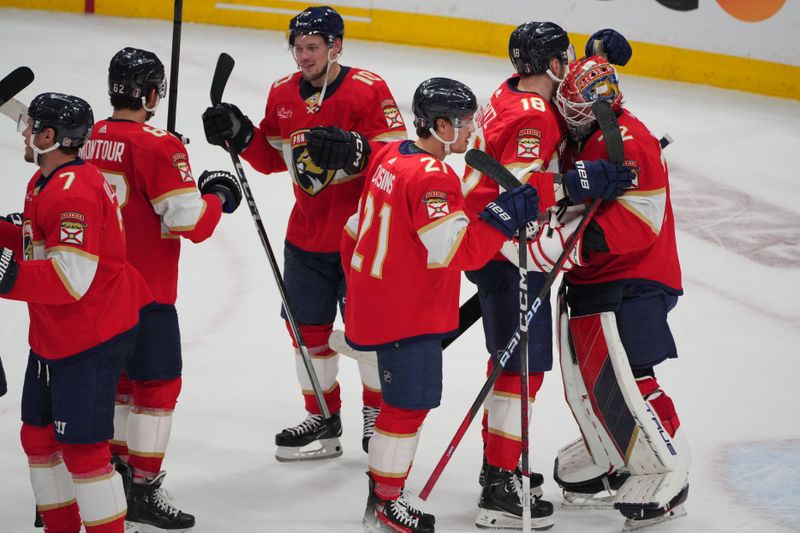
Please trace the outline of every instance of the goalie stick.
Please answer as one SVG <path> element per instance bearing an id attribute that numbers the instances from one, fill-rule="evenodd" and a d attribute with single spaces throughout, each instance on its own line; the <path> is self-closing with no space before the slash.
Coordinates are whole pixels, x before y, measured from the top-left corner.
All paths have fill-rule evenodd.
<path id="1" fill-rule="evenodd" d="M 486 380 L 481 390 L 469 409 L 467 415 L 461 423 L 419 495 L 422 500 L 427 499 L 466 431 L 487 397 L 520 339 L 520 328 L 517 328 L 506 346 L 500 354 L 499 360 Z M 589 207 L 574 232 L 566 241 L 563 252 L 556 261 L 537 296 L 526 312 L 524 320 L 527 327 L 535 315 L 563 267 L 571 251 L 581 237 L 602 200 L 596 198 Z M 591 105 L 605 137 L 609 158 L 617 157 L 622 158 L 622 137 L 612 109 L 606 102 L 597 101 Z M 466 153 L 467 164 L 478 170 L 492 179 L 497 179 L 499 184 L 507 188 L 500 179 L 510 184 L 509 177 L 520 183 L 509 171 L 487 153 L 472 149 Z"/>
<path id="2" fill-rule="evenodd" d="M 298 325 L 291 311 L 284 281 L 279 268 L 256 204 L 243 170 L 239 156 L 227 147 L 245 198 L 262 244 L 267 254 L 269 262 L 286 314 L 291 329 L 297 344 L 307 373 L 310 379 L 314 394 L 326 423 L 331 432 L 335 434 L 329 410 L 307 348 L 304 342 Z M 223 52 L 219 56 L 210 90 L 210 96 L 212 107 L 222 102 L 222 95 L 235 63 L 231 56 Z"/>

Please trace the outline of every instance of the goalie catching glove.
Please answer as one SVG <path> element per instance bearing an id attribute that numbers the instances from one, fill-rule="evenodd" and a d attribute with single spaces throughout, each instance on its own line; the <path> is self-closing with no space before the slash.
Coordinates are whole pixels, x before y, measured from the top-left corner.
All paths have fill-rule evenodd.
<path id="1" fill-rule="evenodd" d="M 342 170 L 349 175 L 353 175 L 361 173 L 365 167 L 371 150 L 367 139 L 358 132 L 344 130 L 334 126 L 312 128 L 307 134 L 307 150 L 312 161 L 321 168 L 328 170 Z"/>
<path id="2" fill-rule="evenodd" d="M 535 238 L 529 241 L 527 247 L 528 254 L 527 265 L 527 270 L 550 273 L 564 249 L 566 242 L 579 225 L 584 211 L 584 206 L 570 206 L 560 217 L 553 211 L 549 221 L 541 225 L 538 233 Z M 561 270 L 568 271 L 577 266 L 583 266 L 585 263 L 582 258 L 583 249 L 582 238 L 579 238 L 570 252 Z M 519 267 L 519 242 L 516 238 L 505 243 L 501 249 L 501 253 L 515 265 Z"/>

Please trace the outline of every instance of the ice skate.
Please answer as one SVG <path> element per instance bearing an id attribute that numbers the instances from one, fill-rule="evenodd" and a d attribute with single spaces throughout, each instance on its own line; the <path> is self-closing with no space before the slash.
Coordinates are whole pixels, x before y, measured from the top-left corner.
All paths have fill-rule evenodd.
<path id="1" fill-rule="evenodd" d="M 365 532 L 405 531 L 400 529 L 396 529 L 392 526 L 380 522 L 378 517 L 379 509 L 384 509 L 387 505 L 391 503 L 381 499 L 374 492 L 374 481 L 371 476 L 367 473 L 369 480 L 369 494 L 362 522 Z M 429 533 L 434 531 L 435 517 L 431 514 L 425 513 L 412 504 L 410 497 L 406 491 L 402 491 L 400 496 L 397 501 L 400 506 L 404 507 L 406 511 L 412 518 L 417 519 L 417 529 L 408 529 L 407 532 L 420 532 Z M 429 529 L 418 529 L 428 527 Z"/>
<path id="2" fill-rule="evenodd" d="M 662 508 L 654 509 L 636 508 L 632 506 L 616 506 L 626 518 L 622 531 L 633 531 L 647 528 L 682 517 L 687 515 L 684 504 L 688 496 L 688 485 L 682 489 L 668 505 Z"/>
<path id="3" fill-rule="evenodd" d="M 117 455 L 112 455 L 110 462 L 112 466 L 120 475 L 122 479 L 123 487 L 126 498 L 129 493 L 130 486 L 133 480 L 133 473 L 132 468 Z"/>
<path id="4" fill-rule="evenodd" d="M 569 509 L 602 510 L 614 510 L 614 499 L 617 491 L 629 476 L 627 472 L 616 472 L 602 478 L 581 484 L 577 483 L 565 483 L 557 479 L 562 488 L 563 494 L 562 508 Z"/>
<path id="5" fill-rule="evenodd" d="M 515 472 L 494 467 L 488 466 L 486 472 L 485 485 L 482 491 L 479 503 L 479 513 L 475 523 L 478 528 L 484 529 L 507 530 L 522 530 L 522 508 L 521 504 L 522 486 Z M 537 530 L 546 530 L 553 527 L 553 507 L 550 502 L 537 498 L 532 498 L 531 505 L 532 529 Z"/>
<path id="6" fill-rule="evenodd" d="M 543 495 L 542 487 L 544 480 L 543 475 L 532 471 L 530 475 L 531 493 L 531 498 L 541 498 Z M 486 471 L 488 464 L 486 456 L 484 454 L 481 470 L 479 474 L 479 483 L 481 487 L 485 487 Z M 521 470 L 518 466 L 514 472 L 515 475 L 519 481 L 520 485 L 522 484 L 521 476 L 522 476 Z"/>
<path id="7" fill-rule="evenodd" d="M 338 437 L 342 436 L 342 429 L 340 417 L 337 413 L 331 415 L 331 422 L 332 428 L 328 427 L 322 415 L 308 414 L 307 418 L 297 426 L 286 428 L 281 433 L 276 434 L 275 441 L 277 446 L 276 459 L 281 462 L 287 462 L 324 459 L 342 456 L 342 448 Z"/>
<path id="8" fill-rule="evenodd" d="M 195 524 L 195 517 L 178 509 L 171 503 L 172 499 L 171 495 L 161 487 L 166 472 L 161 472 L 154 478 L 145 483 L 132 483 L 127 499 L 128 506 L 125 533 L 184 533 L 192 530 Z"/>
<path id="9" fill-rule="evenodd" d="M 363 426 L 362 447 L 365 453 L 369 453 L 369 441 L 375 430 L 375 421 L 380 411 L 379 407 L 364 406 L 362 409 L 363 419 Z"/>

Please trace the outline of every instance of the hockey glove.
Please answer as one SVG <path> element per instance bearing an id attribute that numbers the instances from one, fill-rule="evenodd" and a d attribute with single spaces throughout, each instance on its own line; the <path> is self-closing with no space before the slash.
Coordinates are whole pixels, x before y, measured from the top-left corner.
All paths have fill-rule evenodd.
<path id="1" fill-rule="evenodd" d="M 539 212 L 539 202 L 538 191 L 530 185 L 526 184 L 511 191 L 500 194 L 493 202 L 489 203 L 478 215 L 485 221 L 490 224 L 510 238 L 515 234 L 520 226 L 536 219 Z"/>
<path id="2" fill-rule="evenodd" d="M 597 160 L 593 161 L 576 161 L 574 169 L 567 171 L 563 176 L 563 181 L 568 197 L 573 203 L 578 204 L 594 198 L 601 198 L 605 200 L 611 200 L 623 194 L 624 190 L 630 187 L 634 176 L 633 172 L 628 168 L 622 165 L 615 164 L 605 160 Z"/>
<path id="3" fill-rule="evenodd" d="M 577 228 L 581 221 L 585 206 L 570 206 L 560 218 L 555 212 L 551 212 L 550 220 L 540 226 L 539 233 L 528 242 L 528 270 L 549 273 L 553 268 L 563 251 L 567 240 Z M 584 266 L 582 239 L 578 239 L 560 270 L 569 272 L 574 266 Z M 501 249 L 501 253 L 515 265 L 518 266 L 519 256 L 519 243 L 516 238 L 506 242 Z"/>
<path id="4" fill-rule="evenodd" d="M 332 170 L 342 169 L 349 175 L 354 175 L 363 171 L 371 150 L 368 141 L 360 133 L 346 130 L 333 126 L 312 128 L 307 134 L 307 150 L 312 161 L 323 169 Z"/>
<path id="5" fill-rule="evenodd" d="M 2 218 L 15 226 L 23 226 L 23 213 L 11 213 Z"/>
<path id="6" fill-rule="evenodd" d="M 632 50 L 630 45 L 626 38 L 618 32 L 612 29 L 604 29 L 596 32 L 590 37 L 585 46 L 585 52 L 586 56 L 597 55 L 602 55 L 606 57 L 609 63 L 616 65 L 623 66 L 629 61 L 632 55 Z"/>
<path id="7" fill-rule="evenodd" d="M 242 194 L 239 186 L 235 178 L 231 173 L 224 171 L 212 171 L 206 170 L 200 176 L 198 182 L 198 187 L 202 195 L 205 194 L 213 193 L 218 195 L 223 203 L 223 213 L 233 213 L 240 204 L 242 199 Z"/>
<path id="8" fill-rule="evenodd" d="M 17 278 L 19 266 L 17 262 L 14 258 L 14 254 L 11 249 L 3 247 L 4 248 L 0 248 L 0 294 L 5 294 L 9 292 L 13 286 Z"/>
<path id="9" fill-rule="evenodd" d="M 209 143 L 226 148 L 226 141 L 228 141 L 231 150 L 237 154 L 241 153 L 252 141 L 254 130 L 252 122 L 234 104 L 222 103 L 206 109 L 202 117 L 206 138 Z"/>

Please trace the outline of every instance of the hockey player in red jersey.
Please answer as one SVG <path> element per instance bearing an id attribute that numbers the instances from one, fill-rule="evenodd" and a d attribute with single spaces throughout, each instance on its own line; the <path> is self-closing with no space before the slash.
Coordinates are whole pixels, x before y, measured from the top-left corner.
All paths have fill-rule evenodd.
<path id="1" fill-rule="evenodd" d="M 632 174 L 623 167 L 602 160 L 588 162 L 586 174 L 558 173 L 558 152 L 565 142 L 566 128 L 553 103 L 555 92 L 575 56 L 567 34 L 560 26 L 550 22 L 529 22 L 516 27 L 509 39 L 509 56 L 517 74 L 506 80 L 495 91 L 479 118 L 479 132 L 474 145 L 492 155 L 523 182 L 533 184 L 539 192 L 541 208 L 550 208 L 566 197 L 577 202 L 584 201 L 590 191 L 582 186 L 582 181 L 603 192 L 603 198 L 615 198 L 630 182 Z M 483 528 L 522 528 L 522 508 L 520 500 L 521 475 L 517 467 L 521 452 L 520 399 L 520 357 L 517 349 L 506 364 L 487 401 L 483 423 L 484 463 L 479 477 L 482 487 L 476 524 Z M 518 268 L 499 253 L 482 268 L 466 274 L 477 285 L 487 348 L 492 366 L 518 326 Z M 528 352 L 530 374 L 529 397 L 532 402 L 543 381 L 544 373 L 552 368 L 552 323 L 549 299 L 544 299 L 541 311 L 531 323 Z M 477 212 L 499 193 L 499 186 L 493 181 L 468 167 L 461 183 L 471 212 Z M 531 503 L 533 529 L 546 529 L 553 526 L 551 503 L 541 499 L 543 476 L 534 472 L 531 477 L 532 494 L 535 499 Z M 527 282 L 531 302 L 543 286 L 546 276 L 541 272 L 529 272 Z M 627 45 L 625 38 L 611 30 L 603 30 L 619 37 Z M 617 44 L 612 50 L 626 59 Z M 591 38 L 603 39 L 599 32 Z"/>
<path id="2" fill-rule="evenodd" d="M 156 300 L 156 306 L 143 316 L 135 352 L 118 386 L 113 453 L 130 466 L 133 481 L 128 493 L 128 520 L 135 528 L 153 526 L 165 531 L 187 530 L 194 525 L 194 517 L 175 508 L 160 489 L 164 476 L 161 468 L 168 443 L 173 414 L 181 387 L 182 357 L 176 304 L 181 237 L 197 242 L 207 239 L 215 229 L 223 212 L 233 212 L 242 198 L 234 176 L 224 171 L 205 171 L 199 178 L 199 190 L 193 178 L 185 146 L 170 132 L 147 125 L 166 91 L 164 66 L 154 53 L 134 48 L 124 48 L 114 55 L 109 66 L 108 86 L 113 112 L 111 117 L 96 124 L 82 151 L 84 158 L 98 167 L 116 192 L 126 227 L 128 259 L 144 276 Z"/>
<path id="3" fill-rule="evenodd" d="M 566 274 L 566 295 L 561 317 L 562 372 L 569 402 L 584 437 L 561 450 L 557 464 L 557 480 L 570 498 L 580 494 L 591 500 L 591 495 L 615 488 L 614 506 L 627 518 L 625 529 L 635 529 L 685 514 L 682 505 L 688 494 L 689 449 L 683 438 L 675 406 L 656 380 L 654 366 L 678 354 L 666 315 L 675 306 L 682 291 L 667 166 L 658 140 L 623 105 L 615 68 L 600 56 L 590 56 L 573 65 L 557 93 L 557 104 L 568 125 L 572 139 L 563 162 L 566 169 L 580 167 L 581 161 L 606 157 L 606 143 L 591 110 L 592 103 L 599 98 L 610 103 L 617 117 L 624 147 L 624 163 L 636 176 L 630 188 L 614 202 L 603 202 L 580 239 L 580 263 Z M 613 367 L 612 380 L 604 380 L 603 370 Z M 602 379 L 605 387 L 593 386 Z"/>
<path id="4" fill-rule="evenodd" d="M 418 140 L 390 143 L 372 154 L 365 176 L 369 179 L 360 199 L 358 211 L 347 222 L 342 250 L 345 267 L 349 267 L 345 329 L 348 344 L 359 350 L 376 350 L 381 381 L 382 405 L 369 446 L 369 497 L 364 519 L 365 531 L 410 533 L 434 531 L 434 517 L 413 507 L 402 490 L 414 457 L 421 425 L 430 409 L 439 406 L 442 388 L 442 340 L 457 334 L 460 271 L 483 265 L 520 226 L 538 215 L 537 191 L 528 185 L 499 196 L 470 223 L 457 175 L 443 160 L 448 154 L 465 152 L 474 129 L 473 117 L 478 105 L 471 90 L 462 83 L 446 78 L 434 78 L 424 81 L 416 90 L 412 103 Z M 326 159 L 337 159 L 335 151 L 315 146 L 324 138 L 341 149 L 347 136 L 330 127 L 311 131 L 314 159 L 324 168 L 331 168 Z M 353 165 L 349 159 L 332 166 L 337 169 Z"/>
<path id="5" fill-rule="evenodd" d="M 276 81 L 270 89 L 264 117 L 257 128 L 235 105 L 224 103 L 205 111 L 203 118 L 208 142 L 224 146 L 226 142 L 258 171 L 267 174 L 288 170 L 294 182 L 295 204 L 288 223 L 284 252 L 284 274 L 291 310 L 311 355 L 336 431 L 332 435 L 324 422 L 299 352 L 295 350 L 296 368 L 308 415 L 303 422 L 276 435 L 277 459 L 284 461 L 314 459 L 341 455 L 340 389 L 337 380 L 339 356 L 327 344 L 339 304 L 341 310 L 346 281 L 340 265 L 339 242 L 342 226 L 355 210 L 365 180 L 360 174 L 322 169 L 309 158 L 306 136 L 311 127 L 333 125 L 356 132 L 361 142 L 374 142 L 376 149 L 382 142 L 406 138 L 406 128 L 396 103 L 385 82 L 373 72 L 338 64 L 344 30 L 343 20 L 335 10 L 325 6 L 308 8 L 292 19 L 289 28 L 289 43 L 299 71 Z M 362 444 L 366 451 L 380 403 L 380 386 L 375 366 L 359 363 L 363 385 L 364 425 Z"/>
<path id="6" fill-rule="evenodd" d="M 87 533 L 123 533 L 126 507 L 122 481 L 111 465 L 108 441 L 113 434 L 114 386 L 135 345 L 140 313 L 153 299 L 142 276 L 126 261 L 124 226 L 114 192 L 95 167 L 78 158 L 78 151 L 88 136 L 94 120 L 90 106 L 78 97 L 55 93 L 37 95 L 28 109 L 29 119 L 23 134 L 25 141 L 25 158 L 39 167 L 27 186 L 21 227 L 0 220 L 0 297 L 27 302 L 30 314 L 29 340 L 31 349 L 23 387 L 21 442 L 29 461 L 32 486 L 46 532 L 79 533 L 82 521 Z"/>

